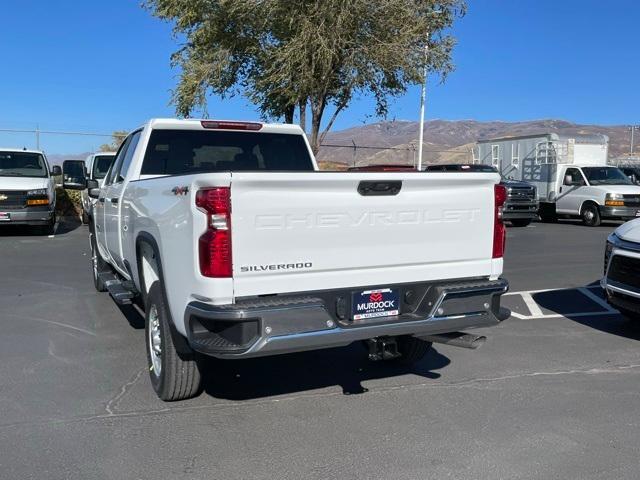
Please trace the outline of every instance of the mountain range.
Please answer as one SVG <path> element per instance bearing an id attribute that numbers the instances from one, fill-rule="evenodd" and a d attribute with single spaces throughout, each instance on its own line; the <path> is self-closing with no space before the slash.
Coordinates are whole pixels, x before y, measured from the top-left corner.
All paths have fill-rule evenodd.
<path id="1" fill-rule="evenodd" d="M 628 153 L 630 140 L 627 126 L 582 125 L 562 120 L 547 119 L 517 122 L 461 120 L 456 121 L 440 120 L 425 121 L 423 159 L 425 163 L 471 162 L 472 158 L 471 150 L 477 140 L 509 135 L 525 135 L 552 132 L 568 135 L 601 133 L 610 137 L 609 156 L 614 158 Z M 343 169 L 349 166 L 381 163 L 386 164 L 413 164 L 417 154 L 416 148 L 419 126 L 418 122 L 408 121 L 385 121 L 328 133 L 317 157 L 323 168 L 332 168 Z M 61 164 L 64 159 L 85 159 L 88 153 L 76 154 L 52 154 L 47 156 L 52 164 Z M 640 145 L 640 134 L 636 141 Z"/>
<path id="2" fill-rule="evenodd" d="M 425 122 L 424 139 L 423 163 L 468 162 L 472 160 L 471 150 L 477 140 L 512 135 L 526 135 L 553 132 L 566 135 L 602 133 L 610 137 L 609 156 L 613 158 L 628 153 L 630 140 L 627 126 L 582 125 L 562 120 L 547 119 L 517 122 L 461 120 L 457 121 L 433 120 Z M 317 158 L 325 168 L 381 163 L 389 164 L 398 163 L 413 163 L 415 157 L 419 126 L 418 122 L 408 121 L 380 122 L 329 133 L 325 139 Z"/>

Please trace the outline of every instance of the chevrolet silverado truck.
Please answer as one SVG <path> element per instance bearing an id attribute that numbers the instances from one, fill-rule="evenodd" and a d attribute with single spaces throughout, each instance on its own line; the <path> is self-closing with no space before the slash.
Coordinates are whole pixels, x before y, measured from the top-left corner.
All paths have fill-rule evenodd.
<path id="1" fill-rule="evenodd" d="M 43 152 L 37 150 L 15 149 L 0 149 L 0 225 L 25 225 L 36 228 L 43 234 L 50 235 L 54 233 L 56 218 L 55 210 L 56 200 L 55 180 L 54 176 L 61 175 L 61 170 L 59 166 L 54 166 L 51 170 Z"/>
<path id="2" fill-rule="evenodd" d="M 497 173 L 417 175 L 413 172 L 320 172 L 303 131 L 298 126 L 227 121 L 154 119 L 127 136 L 100 188 L 95 180 L 86 181 L 90 196 L 97 199 L 90 225 L 92 269 L 96 290 L 109 292 L 117 303 L 136 302 L 145 305 L 146 347 L 151 384 L 161 400 L 170 401 L 192 397 L 200 391 L 202 354 L 227 359 L 240 359 L 343 346 L 362 341 L 369 350 L 369 358 L 411 363 L 421 359 L 434 341 L 461 346 L 475 346 L 484 338 L 459 331 L 495 325 L 507 316 L 499 301 L 509 285 L 502 275 L 505 232 L 501 216 L 506 193 Z"/>

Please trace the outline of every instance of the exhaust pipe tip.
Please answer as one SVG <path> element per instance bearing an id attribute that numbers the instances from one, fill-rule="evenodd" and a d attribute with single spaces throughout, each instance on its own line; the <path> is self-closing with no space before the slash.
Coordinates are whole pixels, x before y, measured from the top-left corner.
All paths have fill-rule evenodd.
<path id="1" fill-rule="evenodd" d="M 482 336 L 464 333 L 462 332 L 452 332 L 441 334 L 424 336 L 418 337 L 426 341 L 464 348 L 471 349 L 477 349 L 483 345 L 487 340 L 486 336 Z"/>

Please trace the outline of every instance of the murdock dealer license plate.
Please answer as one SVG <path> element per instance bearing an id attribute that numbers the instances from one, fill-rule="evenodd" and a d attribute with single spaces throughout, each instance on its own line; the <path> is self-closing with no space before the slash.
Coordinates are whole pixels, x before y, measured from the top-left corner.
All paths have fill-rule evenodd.
<path id="1" fill-rule="evenodd" d="M 378 290 L 369 290 L 356 293 L 353 294 L 352 311 L 352 316 L 353 320 L 358 320 L 378 317 L 391 316 L 395 316 L 399 314 L 399 294 L 398 290 L 390 289 L 380 289 Z"/>
<path id="2" fill-rule="evenodd" d="M 10 213 L 6 212 L 0 212 L 0 221 L 9 221 L 11 220 L 10 215 Z"/>

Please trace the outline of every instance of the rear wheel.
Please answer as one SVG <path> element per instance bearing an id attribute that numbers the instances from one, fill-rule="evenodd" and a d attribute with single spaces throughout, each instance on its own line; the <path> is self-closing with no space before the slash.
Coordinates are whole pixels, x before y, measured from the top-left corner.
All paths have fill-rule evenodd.
<path id="1" fill-rule="evenodd" d="M 173 401 L 187 399 L 197 395 L 200 391 L 201 385 L 201 377 L 194 352 L 184 353 L 177 351 L 173 335 L 180 335 L 172 332 L 160 282 L 156 281 L 152 284 L 147 297 L 145 312 L 145 325 L 147 354 L 150 379 L 154 390 L 160 399 L 164 401 Z"/>
<path id="2" fill-rule="evenodd" d="M 529 219 L 514 219 L 510 221 L 513 226 L 516 227 L 524 227 L 528 226 L 531 222 L 533 220 Z"/>
<path id="3" fill-rule="evenodd" d="M 601 219 L 599 211 L 598 206 L 592 203 L 589 203 L 583 206 L 581 214 L 582 221 L 584 225 L 592 227 L 598 227 L 601 223 Z"/>
<path id="4" fill-rule="evenodd" d="M 412 336 L 402 336 L 397 338 L 397 350 L 402 355 L 393 361 L 402 365 L 413 365 L 422 359 L 432 347 L 432 343 L 420 339 Z"/>

